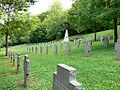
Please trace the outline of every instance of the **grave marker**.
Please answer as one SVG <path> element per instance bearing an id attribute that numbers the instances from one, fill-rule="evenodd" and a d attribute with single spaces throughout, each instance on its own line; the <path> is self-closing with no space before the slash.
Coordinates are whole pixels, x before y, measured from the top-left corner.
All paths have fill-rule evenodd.
<path id="1" fill-rule="evenodd" d="M 58 46 L 56 45 L 54 45 L 54 51 L 56 55 L 58 51 Z"/>
<path id="2" fill-rule="evenodd" d="M 77 82 L 76 79 L 76 69 L 63 64 L 58 64 L 57 67 L 57 72 L 54 72 L 53 77 L 53 90 L 82 90 L 82 84 Z"/>
<path id="3" fill-rule="evenodd" d="M 40 47 L 40 56 L 42 53 L 42 47 Z"/>
<path id="4" fill-rule="evenodd" d="M 46 54 L 48 54 L 49 47 L 47 45 L 46 48 Z"/>
<path id="5" fill-rule="evenodd" d="M 120 60 L 120 41 L 119 41 L 115 43 L 115 49 L 117 56 L 116 54 L 116 59 L 119 60 Z"/>
<path id="6" fill-rule="evenodd" d="M 35 49 L 35 50 L 37 54 L 37 46 Z"/>
<path id="7" fill-rule="evenodd" d="M 20 69 L 20 52 L 17 57 L 17 73 L 19 73 Z"/>
<path id="8" fill-rule="evenodd" d="M 34 53 L 34 47 L 32 45 L 32 53 Z"/>
<path id="9" fill-rule="evenodd" d="M 100 41 L 102 42 L 104 37 L 102 36 L 100 36 Z"/>
<path id="10" fill-rule="evenodd" d="M 91 50 L 90 44 L 87 43 L 89 42 L 85 42 L 84 49 L 85 56 L 89 56 L 89 54 Z"/>
<path id="11" fill-rule="evenodd" d="M 71 50 L 71 46 L 70 43 L 67 43 L 66 49 L 67 55 L 70 55 Z"/>
<path id="12" fill-rule="evenodd" d="M 13 66 L 15 66 L 15 53 L 13 53 Z"/>
<path id="13" fill-rule="evenodd" d="M 30 56 L 26 55 L 24 57 L 24 87 L 27 87 L 29 83 L 29 79 L 30 69 L 30 62 L 29 57 Z"/>
<path id="14" fill-rule="evenodd" d="M 106 48 L 107 48 L 109 44 L 109 39 L 107 37 L 104 42 L 105 49 Z"/>

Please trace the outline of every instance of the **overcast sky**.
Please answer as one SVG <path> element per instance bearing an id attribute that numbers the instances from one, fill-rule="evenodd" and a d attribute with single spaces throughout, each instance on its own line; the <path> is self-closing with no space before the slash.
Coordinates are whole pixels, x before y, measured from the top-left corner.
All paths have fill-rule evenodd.
<path id="1" fill-rule="evenodd" d="M 31 6 L 30 10 L 28 11 L 31 12 L 32 15 L 40 14 L 41 13 L 48 10 L 53 0 L 39 0 L 39 1 L 34 4 L 36 5 Z M 64 8 L 65 9 L 66 9 L 70 8 L 72 4 L 72 0 L 59 0 L 61 1 Z"/>

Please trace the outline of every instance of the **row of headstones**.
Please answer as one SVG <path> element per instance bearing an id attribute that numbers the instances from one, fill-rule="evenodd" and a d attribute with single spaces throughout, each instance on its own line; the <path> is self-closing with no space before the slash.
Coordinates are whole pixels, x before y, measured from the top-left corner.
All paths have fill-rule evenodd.
<path id="1" fill-rule="evenodd" d="M 35 47 L 31 46 L 33 47 L 27 47 L 27 52 L 28 52 L 31 53 L 29 52 L 35 53 L 33 52 L 37 53 L 38 51 L 38 47 L 37 46 Z M 70 43 L 66 43 L 66 51 L 67 55 L 70 55 L 71 49 L 71 47 Z M 54 46 L 54 53 L 57 54 L 58 52 L 58 45 L 56 43 Z M 50 53 L 49 52 L 49 46 L 47 44 L 45 48 L 46 54 Z M 40 55 L 42 55 L 43 49 L 42 45 L 41 47 L 40 45 L 39 51 Z M 61 50 L 63 48 L 63 44 L 61 42 L 60 46 Z M 50 48 L 51 50 L 53 46 L 51 45 L 53 44 L 50 44 Z"/>
<path id="2" fill-rule="evenodd" d="M 86 42 L 86 41 L 90 43 L 92 47 L 92 45 L 93 39 L 91 38 L 88 39 L 90 40 L 84 40 L 81 38 L 79 39 L 74 39 L 74 43 L 78 48 L 82 42 Z M 103 42 L 103 38 L 104 40 L 104 47 L 107 48 L 109 44 L 110 38 L 110 37 L 109 35 L 106 39 L 105 37 L 105 40 L 103 36 L 100 36 L 100 41 Z"/>
<path id="3" fill-rule="evenodd" d="M 58 64 L 57 67 L 57 72 L 54 72 L 53 77 L 53 90 L 82 90 L 82 86 L 80 82 L 79 84 L 76 80 L 76 69 L 63 64 Z M 27 87 L 28 87 L 29 83 L 30 67 L 30 62 L 29 57 L 30 56 L 26 55 L 24 57 L 24 86 Z M 15 64 L 15 53 L 9 52 L 9 57 L 11 64 L 12 62 L 14 66 Z M 17 57 L 17 74 L 19 73 L 20 69 L 20 54 L 18 54 Z"/>
<path id="4" fill-rule="evenodd" d="M 29 57 L 30 56 L 26 55 L 24 57 L 24 64 L 23 62 L 24 66 L 24 84 L 23 82 L 24 87 L 27 87 L 28 85 L 29 80 L 30 68 L 30 62 Z M 15 66 L 16 55 L 17 57 L 17 62 L 16 73 L 19 74 L 20 70 L 20 63 L 21 65 L 20 61 L 21 63 L 21 58 L 20 54 L 17 54 L 17 56 L 14 52 L 10 52 L 9 50 L 8 57 L 10 61 L 11 64 L 12 62 L 12 66 Z"/>

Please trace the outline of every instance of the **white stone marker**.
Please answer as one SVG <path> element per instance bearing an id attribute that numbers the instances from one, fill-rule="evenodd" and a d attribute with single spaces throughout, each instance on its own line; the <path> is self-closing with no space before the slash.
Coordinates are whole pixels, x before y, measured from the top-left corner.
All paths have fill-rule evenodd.
<path id="1" fill-rule="evenodd" d="M 69 42 L 68 32 L 67 28 L 66 30 L 63 42 Z"/>
<path id="2" fill-rule="evenodd" d="M 82 84 L 77 82 L 76 79 L 76 69 L 63 64 L 58 64 L 57 67 L 57 72 L 54 72 L 53 77 L 53 90 L 82 90 Z"/>

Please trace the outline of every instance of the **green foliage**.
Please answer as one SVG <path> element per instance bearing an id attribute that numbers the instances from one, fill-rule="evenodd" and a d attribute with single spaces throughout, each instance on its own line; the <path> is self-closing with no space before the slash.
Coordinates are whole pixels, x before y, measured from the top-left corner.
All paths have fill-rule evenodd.
<path id="1" fill-rule="evenodd" d="M 29 41 L 29 36 L 30 32 L 34 31 L 40 22 L 39 18 L 35 16 L 31 16 L 27 13 L 25 13 L 19 14 L 19 13 L 15 15 L 11 21 L 11 26 L 13 26 L 9 29 L 13 31 L 11 32 L 10 37 L 10 42 L 8 42 L 12 45 L 17 44 L 28 43 Z"/>
<path id="2" fill-rule="evenodd" d="M 31 43 L 35 43 L 44 42 L 48 39 L 46 37 L 45 26 L 41 25 L 40 25 L 35 29 L 37 30 L 32 31 L 29 36 L 30 42 Z"/>
<path id="3" fill-rule="evenodd" d="M 63 27 L 63 23 L 66 22 L 67 17 L 66 19 L 66 13 L 65 13 L 61 4 L 59 0 L 56 0 L 56 2 L 55 0 L 53 4 L 50 8 L 49 13 L 45 19 L 44 18 L 43 24 L 46 25 L 47 37 L 49 40 L 52 40 L 60 37 L 57 36 L 60 36 L 62 32 L 63 32 L 65 28 Z"/>

